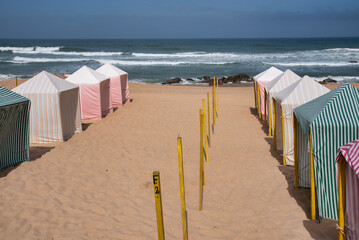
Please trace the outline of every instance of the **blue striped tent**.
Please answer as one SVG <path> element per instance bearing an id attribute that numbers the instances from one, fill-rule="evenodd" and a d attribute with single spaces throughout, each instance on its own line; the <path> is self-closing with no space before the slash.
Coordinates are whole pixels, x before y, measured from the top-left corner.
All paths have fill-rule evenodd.
<path id="1" fill-rule="evenodd" d="M 29 120 L 30 100 L 14 92 L 0 86 L 0 171 L 8 167 L 13 166 L 25 161 L 29 161 Z"/>
<path id="2" fill-rule="evenodd" d="M 297 123 L 297 148 L 296 161 L 298 161 L 298 166 L 299 186 L 304 187 L 310 187 L 311 176 L 310 169 L 310 156 L 312 153 L 313 163 L 314 179 L 317 198 L 317 204 L 319 212 L 319 218 L 327 218 L 338 219 L 338 213 L 337 206 L 338 200 L 336 180 L 335 163 L 336 154 L 339 147 L 359 138 L 359 90 L 349 84 L 345 83 L 332 91 L 301 106 L 294 109 L 294 113 Z M 313 199 L 315 199 L 315 195 L 312 191 L 312 219 L 313 217 Z M 312 142 L 312 150 L 310 154 L 310 142 Z"/>

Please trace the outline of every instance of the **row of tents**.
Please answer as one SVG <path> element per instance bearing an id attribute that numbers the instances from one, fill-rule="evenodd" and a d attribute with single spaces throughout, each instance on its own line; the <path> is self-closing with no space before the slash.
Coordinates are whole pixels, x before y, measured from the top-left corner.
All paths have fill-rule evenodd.
<path id="1" fill-rule="evenodd" d="M 308 76 L 301 77 L 290 70 L 283 71 L 273 67 L 253 77 L 254 83 L 254 97 L 259 116 L 268 127 L 268 134 L 274 137 L 274 148 L 283 151 L 283 165 L 292 165 L 295 169 L 295 188 L 302 187 L 311 189 L 312 220 L 316 219 L 316 211 L 318 210 L 319 218 L 329 218 L 338 220 L 341 213 L 338 213 L 338 193 L 336 159 L 346 159 L 341 162 L 348 162 L 345 176 L 345 170 L 340 171 L 348 186 L 341 196 L 347 197 L 339 203 L 346 204 L 346 208 L 340 207 L 343 219 L 339 219 L 339 225 L 345 223 L 340 228 L 339 237 L 355 236 L 347 239 L 359 239 L 359 141 L 351 142 L 359 139 L 359 90 L 346 82 L 331 91 Z M 355 148 L 355 153 L 345 154 L 343 149 L 350 153 Z"/>
<path id="2" fill-rule="evenodd" d="M 11 90 L 0 87 L 0 170 L 13 166 L 25 161 L 29 161 L 29 143 L 45 143 L 61 141 L 65 141 L 72 137 L 73 135 L 82 131 L 82 121 L 100 119 L 104 116 L 113 111 L 113 108 L 122 106 L 129 98 L 128 74 L 116 67 L 110 64 L 106 64 L 95 70 L 84 66 L 66 78 L 61 78 L 45 71 L 43 71 L 27 81 Z"/>

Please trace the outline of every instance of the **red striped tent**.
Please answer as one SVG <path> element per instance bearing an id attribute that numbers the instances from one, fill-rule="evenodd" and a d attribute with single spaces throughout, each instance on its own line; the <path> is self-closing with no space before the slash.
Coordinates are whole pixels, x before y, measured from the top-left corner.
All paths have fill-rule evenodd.
<path id="1" fill-rule="evenodd" d="M 13 89 L 13 91 L 31 100 L 32 106 L 30 112 L 30 143 L 44 143 L 60 141 L 64 141 L 68 139 L 76 133 L 82 131 L 79 101 L 79 87 L 45 71 L 44 71 L 30 79 L 24 83 Z"/>
<path id="2" fill-rule="evenodd" d="M 339 148 L 338 153 L 336 158 L 338 174 L 338 189 L 339 201 L 338 205 L 339 213 L 339 236 L 343 238 L 343 232 L 347 240 L 348 239 L 359 239 L 359 139 L 348 144 L 344 145 Z"/>
<path id="3" fill-rule="evenodd" d="M 102 119 L 103 116 L 113 111 L 112 110 L 110 88 L 110 78 L 86 66 L 84 66 L 78 70 L 67 78 L 66 77 L 66 81 L 70 82 L 79 86 L 80 90 L 81 115 L 82 120 L 89 120 Z"/>
<path id="4" fill-rule="evenodd" d="M 126 102 L 129 98 L 128 74 L 128 73 L 108 63 L 107 63 L 100 67 L 95 71 L 97 71 L 109 77 L 110 77 L 111 92 L 112 102 L 112 106 L 120 106 Z"/>

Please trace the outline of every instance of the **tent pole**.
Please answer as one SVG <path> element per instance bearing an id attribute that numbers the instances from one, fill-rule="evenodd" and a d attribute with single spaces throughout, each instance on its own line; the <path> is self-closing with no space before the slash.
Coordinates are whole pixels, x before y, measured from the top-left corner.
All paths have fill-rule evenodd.
<path id="1" fill-rule="evenodd" d="M 272 134 L 272 128 L 271 130 L 272 126 L 271 106 L 270 97 L 268 100 L 268 105 L 269 109 L 268 112 L 269 128 L 269 135 L 271 138 Z"/>
<path id="2" fill-rule="evenodd" d="M 345 204 L 346 200 L 345 197 L 346 185 L 346 181 L 345 176 L 346 172 L 345 167 L 346 169 L 346 162 L 343 156 L 340 156 L 338 164 L 339 164 L 338 179 L 338 198 L 338 221 L 339 229 L 338 227 L 339 235 L 339 240 L 343 240 L 344 238 L 345 214 Z"/>
<path id="3" fill-rule="evenodd" d="M 254 94 L 254 98 L 255 108 L 257 108 L 257 104 L 256 89 L 256 83 L 254 79 L 253 82 Z"/>
<path id="4" fill-rule="evenodd" d="M 295 177 L 295 189 L 298 189 L 299 180 L 298 173 L 298 164 L 297 147 L 297 123 L 295 115 L 293 113 L 293 124 L 294 132 L 293 130 L 294 136 L 294 159 Z"/>
<path id="5" fill-rule="evenodd" d="M 257 83 L 257 88 L 258 102 L 258 113 L 260 119 L 261 117 L 261 110 L 260 95 L 260 91 Z"/>
<path id="6" fill-rule="evenodd" d="M 264 108 L 264 116 L 263 114 L 264 125 L 266 125 L 266 122 L 267 118 L 266 120 L 267 110 L 267 95 L 266 91 L 264 91 L 265 95 Z"/>
<path id="7" fill-rule="evenodd" d="M 284 125 L 284 120 L 283 107 L 281 107 L 282 117 L 282 139 L 283 155 L 283 166 L 286 166 L 285 151 L 285 140 Z"/>
<path id="8" fill-rule="evenodd" d="M 316 215 L 315 194 L 315 189 L 314 170 L 313 153 L 312 141 L 311 130 L 309 134 L 310 144 L 310 172 L 311 178 L 310 182 L 311 192 L 311 216 L 312 220 L 314 220 L 316 219 Z"/>
<path id="9" fill-rule="evenodd" d="M 274 112 L 273 116 L 274 114 L 273 119 L 273 128 L 274 144 L 274 149 L 277 150 L 277 144 L 276 140 L 277 142 L 276 135 L 276 125 L 277 123 L 276 118 L 276 114 L 275 101 L 276 100 L 272 99 L 273 107 L 273 114 Z"/>

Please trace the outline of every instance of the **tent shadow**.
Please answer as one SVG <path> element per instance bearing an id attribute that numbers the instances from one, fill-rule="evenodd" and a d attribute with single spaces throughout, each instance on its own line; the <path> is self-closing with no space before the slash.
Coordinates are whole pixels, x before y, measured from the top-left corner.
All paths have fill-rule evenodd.
<path id="1" fill-rule="evenodd" d="M 29 162 L 30 162 L 34 161 L 40 158 L 47 153 L 51 151 L 51 150 L 56 147 L 47 147 L 34 146 L 30 147 L 30 158 Z M 0 178 L 3 178 L 7 176 L 10 172 L 14 170 L 22 164 L 23 163 L 19 163 L 19 164 L 7 168 L 1 172 L 0 173 Z"/>
<path id="2" fill-rule="evenodd" d="M 268 125 L 267 127 L 263 120 L 259 118 L 257 109 L 252 107 L 249 108 L 251 114 L 256 117 L 256 118 L 259 122 L 261 124 L 261 128 L 266 135 L 268 135 L 269 131 Z"/>
<path id="3" fill-rule="evenodd" d="M 113 112 L 116 112 L 118 109 L 118 107 L 113 107 Z"/>
<path id="4" fill-rule="evenodd" d="M 87 129 L 92 123 L 82 123 L 82 131 L 86 131 Z"/>
<path id="5" fill-rule="evenodd" d="M 282 164 L 283 162 L 282 151 L 278 150 L 277 151 L 274 147 L 274 139 L 271 137 L 265 137 L 265 139 L 270 146 L 270 152 L 272 156 L 273 157 L 277 160 L 279 164 Z"/>
<path id="6" fill-rule="evenodd" d="M 303 225 L 307 230 L 313 239 L 321 240 L 322 239 L 331 239 L 333 240 L 338 239 L 338 232 L 336 229 L 337 220 L 327 219 L 323 219 L 321 222 L 309 220 L 305 220 L 303 221 Z"/>

